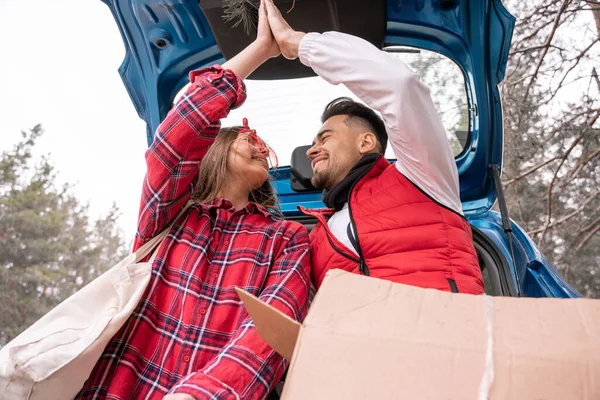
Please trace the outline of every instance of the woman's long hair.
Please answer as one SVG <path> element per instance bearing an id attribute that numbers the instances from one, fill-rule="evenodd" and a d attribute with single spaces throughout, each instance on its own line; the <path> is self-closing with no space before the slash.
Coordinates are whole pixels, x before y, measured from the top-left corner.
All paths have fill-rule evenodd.
<path id="1" fill-rule="evenodd" d="M 209 148 L 200 165 L 198 181 L 192 196 L 193 201 L 206 204 L 213 201 L 223 189 L 231 173 L 228 166 L 228 154 L 242 127 L 240 126 L 233 126 L 235 127 L 222 128 L 216 137 L 214 142 Z M 279 203 L 274 189 L 268 177 L 267 180 L 258 188 L 250 192 L 249 196 L 249 200 L 254 202 L 277 214 L 280 214 Z"/>

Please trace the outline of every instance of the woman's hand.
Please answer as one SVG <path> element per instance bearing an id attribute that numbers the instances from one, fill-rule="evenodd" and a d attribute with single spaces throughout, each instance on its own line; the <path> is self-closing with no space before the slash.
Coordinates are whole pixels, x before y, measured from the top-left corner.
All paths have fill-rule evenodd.
<path id="1" fill-rule="evenodd" d="M 269 25 L 265 0 L 261 0 L 261 4 L 259 8 L 259 20 L 257 28 L 257 38 L 243 50 L 235 56 L 223 64 L 223 68 L 232 70 L 243 79 L 246 79 L 253 71 L 270 58 L 278 56 L 280 53 L 279 47 L 273 36 Z"/>
<path id="2" fill-rule="evenodd" d="M 277 57 L 281 54 L 279 47 L 273 35 L 269 24 L 265 0 L 261 0 L 258 14 L 257 37 L 255 40 L 258 46 L 257 46 L 260 51 L 264 52 L 266 59 Z"/>

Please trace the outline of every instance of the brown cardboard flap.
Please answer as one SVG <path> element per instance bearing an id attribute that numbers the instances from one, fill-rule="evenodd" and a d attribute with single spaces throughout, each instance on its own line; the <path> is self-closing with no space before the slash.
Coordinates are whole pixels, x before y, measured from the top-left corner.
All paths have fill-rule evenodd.
<path id="1" fill-rule="evenodd" d="M 252 318 L 256 327 L 259 336 L 284 358 L 289 361 L 291 360 L 300 328 L 300 324 L 281 312 L 263 302 L 249 293 L 239 288 L 235 288 L 238 294 L 249 314 Z"/>

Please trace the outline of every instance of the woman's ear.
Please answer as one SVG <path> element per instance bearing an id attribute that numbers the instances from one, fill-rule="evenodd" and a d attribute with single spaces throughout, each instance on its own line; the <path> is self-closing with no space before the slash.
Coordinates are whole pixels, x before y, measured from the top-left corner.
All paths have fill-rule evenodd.
<path id="1" fill-rule="evenodd" d="M 362 134 L 361 133 L 359 150 L 361 154 L 362 155 L 367 154 L 372 152 L 376 149 L 377 145 L 377 140 L 375 135 L 371 132 L 366 132 Z"/>

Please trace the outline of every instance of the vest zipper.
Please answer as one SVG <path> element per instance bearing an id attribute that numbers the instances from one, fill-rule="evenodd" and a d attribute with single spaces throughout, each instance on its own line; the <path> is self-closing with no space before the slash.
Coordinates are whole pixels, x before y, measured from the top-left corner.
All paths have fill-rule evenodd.
<path id="1" fill-rule="evenodd" d="M 331 239 L 327 229 L 326 230 L 324 227 L 326 236 L 331 246 L 337 253 L 350 260 L 354 262 L 356 262 L 360 263 L 360 260 L 342 251 L 342 250 L 335 246 L 335 245 Z"/>
<path id="2" fill-rule="evenodd" d="M 348 194 L 348 207 L 349 215 L 353 233 L 356 235 L 356 249 L 359 256 L 358 265 L 359 272 L 363 273 L 366 276 L 370 276 L 370 270 L 364 258 L 360 244 L 359 236 L 355 221 L 352 214 L 351 199 L 351 195 L 353 190 L 356 185 L 374 166 L 380 158 L 380 155 L 373 163 L 361 176 L 360 175 L 352 185 Z"/>

